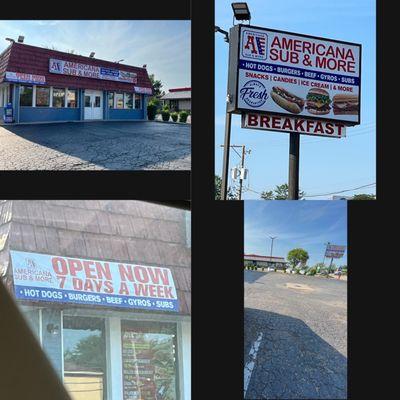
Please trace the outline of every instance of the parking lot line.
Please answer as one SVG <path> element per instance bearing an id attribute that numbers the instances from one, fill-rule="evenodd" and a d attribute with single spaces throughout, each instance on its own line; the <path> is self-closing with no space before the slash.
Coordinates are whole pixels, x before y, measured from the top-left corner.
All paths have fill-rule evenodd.
<path id="1" fill-rule="evenodd" d="M 244 371 L 244 396 L 245 398 L 246 394 L 251 377 L 255 364 L 256 359 L 259 348 L 263 335 L 263 333 L 259 333 L 257 340 L 254 342 L 250 350 L 248 358 L 250 358 L 249 359 L 245 366 Z"/>

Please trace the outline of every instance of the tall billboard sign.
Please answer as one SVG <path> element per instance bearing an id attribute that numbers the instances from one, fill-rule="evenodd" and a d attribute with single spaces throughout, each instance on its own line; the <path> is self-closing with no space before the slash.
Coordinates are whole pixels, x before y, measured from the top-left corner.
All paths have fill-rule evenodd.
<path id="1" fill-rule="evenodd" d="M 230 51 L 228 87 L 229 101 L 227 111 L 237 113 L 260 113 L 305 119 L 326 120 L 351 126 L 360 123 L 361 45 L 353 43 L 339 41 L 246 25 L 236 25 L 230 29 Z"/>
<path id="2" fill-rule="evenodd" d="M 328 258 L 342 258 L 345 252 L 346 248 L 346 246 L 328 244 L 326 248 L 325 257 Z"/>

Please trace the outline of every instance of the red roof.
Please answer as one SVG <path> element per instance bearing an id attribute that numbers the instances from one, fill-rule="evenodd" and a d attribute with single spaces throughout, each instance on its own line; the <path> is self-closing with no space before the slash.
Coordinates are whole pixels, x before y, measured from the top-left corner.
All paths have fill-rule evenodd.
<path id="1" fill-rule="evenodd" d="M 169 92 L 174 92 L 187 91 L 191 91 L 191 88 L 189 87 L 185 87 L 183 88 L 179 88 L 169 89 Z"/>
<path id="2" fill-rule="evenodd" d="M 111 90 L 132 91 L 134 86 L 149 88 L 153 88 L 146 69 L 78 55 L 38 47 L 15 42 L 0 55 L 0 82 L 2 81 L 5 71 L 26 73 L 45 76 L 46 80 L 46 85 L 76 88 L 81 88 L 97 90 Z M 49 58 L 55 58 L 61 60 L 81 63 L 133 72 L 137 74 L 137 84 L 128 83 L 65 75 L 49 73 Z"/>

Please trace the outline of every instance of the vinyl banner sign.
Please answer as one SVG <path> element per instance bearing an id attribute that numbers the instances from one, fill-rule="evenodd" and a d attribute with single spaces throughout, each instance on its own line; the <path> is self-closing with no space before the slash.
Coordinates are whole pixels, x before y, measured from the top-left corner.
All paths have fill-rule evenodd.
<path id="1" fill-rule="evenodd" d="M 328 245 L 326 249 L 325 256 L 327 258 L 339 258 L 343 257 L 346 247 L 347 246 L 333 245 Z"/>
<path id="2" fill-rule="evenodd" d="M 19 299 L 34 301 L 87 304 L 108 307 L 136 308 L 163 311 L 179 311 L 179 303 L 175 286 L 171 271 L 167 268 L 148 266 L 118 262 L 111 262 L 15 251 L 11 251 L 11 255 L 15 296 Z"/>
<path id="3" fill-rule="evenodd" d="M 147 88 L 143 87 L 134 86 L 134 89 L 135 93 L 141 94 L 145 94 L 152 95 L 152 90 L 151 88 Z"/>
<path id="4" fill-rule="evenodd" d="M 360 124 L 360 91 L 361 45 L 308 36 L 244 25 L 237 25 L 231 29 L 231 46 L 238 46 L 230 51 L 230 66 L 236 73 L 230 72 L 230 78 L 236 82 L 227 86 L 235 89 L 231 93 L 235 102 L 232 106 L 234 112 L 242 112 L 249 111 L 338 121 L 351 125 Z"/>
<path id="5" fill-rule="evenodd" d="M 341 138 L 346 136 L 346 127 L 341 123 L 330 122 L 321 120 L 315 120 L 293 117 L 286 117 L 277 115 L 255 114 L 242 114 L 242 128 L 265 130 L 288 132 L 294 132 L 307 135 Z"/>
<path id="6" fill-rule="evenodd" d="M 53 59 L 49 59 L 49 72 L 57 74 L 69 75 L 73 76 L 106 80 L 110 80 L 128 83 L 137 84 L 137 74 L 132 72 L 123 71 L 115 69 L 90 65 L 68 61 Z"/>
<path id="7" fill-rule="evenodd" d="M 39 75 L 29 74 L 17 72 L 12 72 L 6 71 L 5 76 L 5 80 L 9 82 L 27 83 L 32 84 L 45 84 L 46 82 L 45 76 Z"/>

